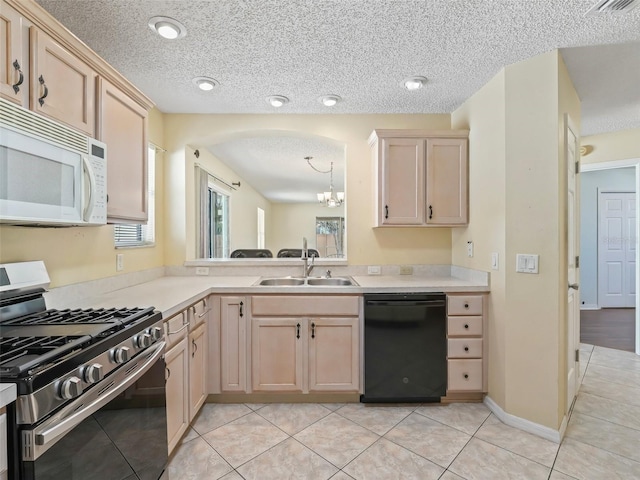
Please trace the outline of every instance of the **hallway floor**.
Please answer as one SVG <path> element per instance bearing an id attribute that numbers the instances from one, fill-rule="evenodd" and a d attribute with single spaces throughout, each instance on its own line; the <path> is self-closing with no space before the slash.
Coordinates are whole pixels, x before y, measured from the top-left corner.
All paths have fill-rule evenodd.
<path id="1" fill-rule="evenodd" d="M 570 419 L 566 435 L 561 445 L 504 425 L 482 404 L 371 406 L 354 404 L 205 404 L 170 461 L 169 476 L 170 480 L 307 479 L 357 480 L 428 479 L 458 480 L 539 479 L 563 480 L 576 479 L 639 479 L 640 473 L 640 356 L 627 352 L 582 344 L 581 349 L 581 371 L 583 382 Z"/>

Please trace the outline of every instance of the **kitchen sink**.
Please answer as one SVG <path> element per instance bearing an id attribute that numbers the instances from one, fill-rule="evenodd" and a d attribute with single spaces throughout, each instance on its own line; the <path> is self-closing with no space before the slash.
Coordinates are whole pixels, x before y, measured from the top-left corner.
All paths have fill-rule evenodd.
<path id="1" fill-rule="evenodd" d="M 304 285 L 305 282 L 303 278 L 283 277 L 285 278 L 274 278 L 264 279 L 259 282 L 259 285 L 270 286 L 295 286 Z"/>
<path id="2" fill-rule="evenodd" d="M 301 277 L 280 277 L 276 278 L 265 278 L 257 282 L 257 285 L 264 286 L 344 286 L 349 286 L 358 285 L 349 277 L 310 277 L 306 279 Z"/>
<path id="3" fill-rule="evenodd" d="M 337 277 L 333 278 L 307 278 L 307 284 L 311 286 L 347 286 L 354 285 L 354 283 L 351 279 L 343 277 Z"/>

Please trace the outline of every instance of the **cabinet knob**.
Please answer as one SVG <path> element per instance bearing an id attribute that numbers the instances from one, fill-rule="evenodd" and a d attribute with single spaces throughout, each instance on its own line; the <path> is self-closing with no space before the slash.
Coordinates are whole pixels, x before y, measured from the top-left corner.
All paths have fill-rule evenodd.
<path id="1" fill-rule="evenodd" d="M 464 306 L 465 309 L 468 309 L 469 308 L 469 304 L 467 303 L 465 303 Z"/>
<path id="2" fill-rule="evenodd" d="M 468 379 L 469 377 L 469 375 L 465 373 L 464 375 L 463 375 L 465 379 Z"/>
<path id="3" fill-rule="evenodd" d="M 18 73 L 19 74 L 19 78 L 17 82 L 16 83 L 12 85 L 14 92 L 17 93 L 20 91 L 20 84 L 21 86 L 24 80 L 24 75 L 21 69 L 21 67 L 17 59 L 12 64 L 14 68 Z"/>
<path id="4" fill-rule="evenodd" d="M 469 329 L 469 325 L 468 324 L 464 324 L 464 328 L 467 329 Z"/>
<path id="5" fill-rule="evenodd" d="M 48 95 L 48 88 L 42 75 L 41 74 L 38 80 L 40 84 L 44 87 L 43 94 L 38 99 L 39 105 L 43 106 L 45 102 L 44 100 Z"/>
<path id="6" fill-rule="evenodd" d="M 469 351 L 469 347 L 467 346 L 465 346 L 464 349 L 465 352 L 468 352 Z"/>

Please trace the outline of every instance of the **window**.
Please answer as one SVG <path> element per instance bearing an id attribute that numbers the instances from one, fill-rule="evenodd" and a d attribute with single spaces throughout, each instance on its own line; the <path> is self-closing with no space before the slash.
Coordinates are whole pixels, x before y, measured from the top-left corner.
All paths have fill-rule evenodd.
<path id="1" fill-rule="evenodd" d="M 343 245 L 344 239 L 344 217 L 316 217 L 316 246 L 319 251 L 321 257 L 335 257 L 340 258 L 344 257 Z"/>
<path id="2" fill-rule="evenodd" d="M 200 258 L 230 258 L 229 218 L 230 200 L 231 191 L 227 185 L 200 167 L 196 165 L 196 178 L 198 205 L 198 222 L 197 251 Z"/>
<path id="3" fill-rule="evenodd" d="M 148 153 L 147 175 L 148 187 L 148 219 L 147 224 L 117 224 L 114 226 L 115 248 L 146 246 L 151 246 L 155 244 L 155 165 L 156 149 L 154 145 L 149 144 Z"/>

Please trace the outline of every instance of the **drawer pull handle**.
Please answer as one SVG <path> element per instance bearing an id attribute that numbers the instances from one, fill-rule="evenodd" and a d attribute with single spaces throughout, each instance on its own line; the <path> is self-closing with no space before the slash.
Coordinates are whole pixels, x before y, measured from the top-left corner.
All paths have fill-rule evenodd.
<path id="1" fill-rule="evenodd" d="M 202 318 L 203 317 L 211 311 L 211 309 L 207 309 L 209 310 L 206 310 L 202 313 L 197 316 L 200 318 Z"/>
<path id="2" fill-rule="evenodd" d="M 171 372 L 169 368 L 167 366 L 166 368 L 166 372 L 165 381 L 169 379 L 171 375 Z"/>
<path id="3" fill-rule="evenodd" d="M 300 337 L 300 328 L 301 326 L 299 322 L 296 326 L 296 338 L 299 339 Z"/>
<path id="4" fill-rule="evenodd" d="M 183 326 L 179 329 L 175 331 L 168 331 L 168 334 L 171 335 L 177 334 L 189 326 L 188 322 L 187 324 L 183 324 Z"/>
<path id="5" fill-rule="evenodd" d="M 465 303 L 464 306 L 465 309 L 468 309 L 469 308 L 469 304 L 467 303 Z"/>
<path id="6" fill-rule="evenodd" d="M 196 344 L 195 340 L 192 340 L 193 351 L 192 352 L 192 358 L 195 357 L 195 353 L 196 353 L 198 349 L 198 345 Z"/>
<path id="7" fill-rule="evenodd" d="M 388 219 L 389 213 L 388 205 L 385 205 L 385 219 Z"/>
<path id="8" fill-rule="evenodd" d="M 469 377 L 469 375 L 465 373 L 464 375 L 463 375 L 465 379 L 468 379 Z"/>
<path id="9" fill-rule="evenodd" d="M 14 84 L 12 85 L 14 92 L 14 93 L 18 93 L 22 84 L 24 80 L 24 75 L 21 69 L 19 62 L 16 59 L 12 64 L 14 68 L 19 74 L 19 78 L 18 81 Z"/>
<path id="10" fill-rule="evenodd" d="M 464 328 L 467 329 L 469 329 L 469 324 L 464 324 Z"/>
<path id="11" fill-rule="evenodd" d="M 431 205 L 430 204 L 428 208 L 429 210 L 429 219 L 432 219 L 433 217 L 433 209 Z"/>
<path id="12" fill-rule="evenodd" d="M 464 349 L 465 352 L 468 352 L 469 351 L 469 347 L 467 346 L 465 346 Z"/>
<path id="13" fill-rule="evenodd" d="M 44 99 L 48 96 L 48 88 L 42 75 L 41 74 L 38 80 L 40 84 L 44 87 L 44 90 L 42 96 L 38 98 L 39 103 L 42 107 L 45 103 Z"/>
<path id="14" fill-rule="evenodd" d="M 311 337 L 312 339 L 315 338 L 315 323 L 312 323 L 311 326 L 312 327 L 311 330 Z"/>
<path id="15" fill-rule="evenodd" d="M 239 315 L 242 319 L 243 315 L 243 304 L 242 300 L 239 304 Z"/>

